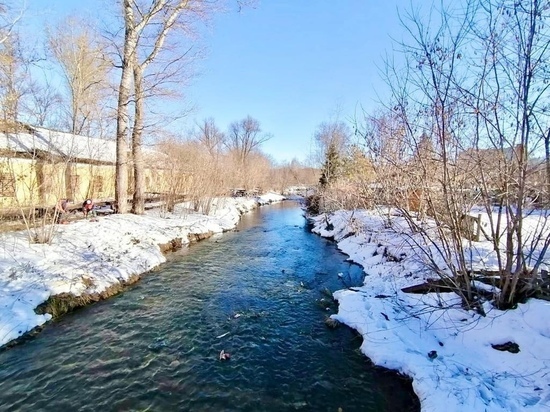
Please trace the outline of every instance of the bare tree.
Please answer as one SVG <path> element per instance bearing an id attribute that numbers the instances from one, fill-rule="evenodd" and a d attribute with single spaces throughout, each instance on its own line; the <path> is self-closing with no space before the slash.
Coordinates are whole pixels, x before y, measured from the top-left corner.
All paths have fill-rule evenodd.
<path id="1" fill-rule="evenodd" d="M 28 93 L 30 80 L 29 72 L 29 68 L 32 62 L 31 57 L 26 54 L 23 48 L 18 33 L 11 33 L 10 37 L 6 38 L 0 45 L 0 97 L 2 104 L 2 117 L 5 122 L 13 125 L 17 122 L 21 107 L 23 97 Z"/>
<path id="2" fill-rule="evenodd" d="M 133 56 L 136 52 L 138 41 L 138 33 L 134 27 L 133 14 L 134 16 L 133 2 L 129 0 L 124 0 L 122 4 L 125 30 L 123 51 L 121 58 L 121 76 L 118 91 L 117 116 L 117 127 L 116 140 L 117 144 L 116 167 L 115 200 L 118 213 L 126 213 L 128 207 L 127 203 L 128 183 L 128 137 L 130 129 L 129 107 L 131 103 L 130 99 L 132 95 L 132 66 L 135 60 Z"/>
<path id="3" fill-rule="evenodd" d="M 195 138 L 199 143 L 205 147 L 212 158 L 217 158 L 221 152 L 223 148 L 225 140 L 225 134 L 219 129 L 215 123 L 214 119 L 211 117 L 205 119 L 201 122 L 197 123 L 198 129 L 194 134 Z"/>
<path id="4" fill-rule="evenodd" d="M 139 39 L 144 38 L 144 32 L 150 24 L 157 26 L 151 40 L 153 46 L 145 50 L 143 58 L 138 57 L 139 50 L 135 50 L 132 56 L 135 104 L 134 121 L 132 129 L 132 150 L 134 170 L 134 190 L 132 212 L 138 214 L 142 214 L 144 210 L 144 161 L 142 151 L 142 137 L 144 125 L 144 107 L 145 101 L 144 74 L 148 67 L 157 57 L 163 48 L 167 37 L 170 32 L 178 27 L 178 19 L 183 11 L 191 9 L 191 4 L 190 0 L 169 1 L 159 0 L 153 2 L 148 9 L 139 7 L 134 1 L 133 7 L 125 7 L 125 14 L 126 30 L 134 30 L 138 37 L 136 48 L 140 47 Z M 134 10 L 141 15 L 136 22 Z"/>
<path id="5" fill-rule="evenodd" d="M 510 306 L 532 286 L 544 258 L 544 254 L 550 245 L 550 237 L 544 233 L 544 223 L 535 233 L 527 234 L 524 227 L 524 218 L 533 213 L 532 199 L 547 196 L 544 192 L 547 187 L 536 184 L 538 164 L 536 160 L 545 145 L 550 122 L 548 114 L 550 91 L 548 80 L 549 38 L 548 22 L 550 17 L 550 5 L 546 1 L 533 0 L 518 2 L 502 0 L 481 5 L 486 23 L 478 26 L 474 37 L 486 51 L 476 65 L 478 87 L 472 91 L 463 86 L 464 101 L 475 113 L 475 146 L 477 153 L 481 155 L 489 149 L 493 155 L 488 169 L 486 156 L 478 156 L 476 160 L 477 182 L 484 195 L 486 210 L 490 218 L 490 235 L 500 267 L 500 286 L 499 305 Z M 491 170 L 498 170 L 498 179 L 491 179 Z M 547 216 L 541 216 L 542 221 L 546 222 Z M 496 200 L 498 208 L 492 208 Z"/>
<path id="6" fill-rule="evenodd" d="M 465 62 L 461 55 L 472 26 L 476 8 L 473 2 L 466 4 L 466 8 L 442 1 L 429 12 L 423 15 L 422 10 L 412 10 L 401 19 L 408 36 L 400 45 L 407 66 L 401 70 L 389 62 L 386 68 L 387 81 L 392 91 L 392 100 L 388 107 L 397 123 L 401 142 L 400 153 L 393 166 L 399 170 L 396 174 L 401 184 L 391 192 L 397 198 L 395 202 L 407 218 L 414 231 L 422 236 L 424 243 L 420 248 L 430 269 L 447 281 L 463 299 L 465 306 L 473 303 L 470 277 L 471 266 L 468 261 L 463 240 L 464 231 L 463 216 L 468 213 L 472 205 L 464 195 L 460 172 L 455 166 L 459 154 L 467 146 L 462 137 L 468 135 L 464 128 L 465 109 L 460 103 L 456 84 L 465 84 Z M 437 236 L 417 222 L 427 214 L 436 222 L 435 228 Z"/>
<path id="7" fill-rule="evenodd" d="M 19 22 L 23 16 L 26 8 L 26 2 L 22 2 L 20 10 L 16 10 L 10 9 L 7 2 L 0 2 L 0 44 L 4 43 L 5 41 L 9 39 L 13 32 L 16 26 Z"/>
<path id="8" fill-rule="evenodd" d="M 245 118 L 239 121 L 234 122 L 230 124 L 226 144 L 227 148 L 236 155 L 241 164 L 244 166 L 250 156 L 255 150 L 259 149 L 262 144 L 273 137 L 269 134 L 262 133 L 260 122 L 249 115 Z"/>
<path id="9" fill-rule="evenodd" d="M 145 125 L 145 100 L 160 91 L 167 92 L 163 85 L 173 87 L 180 82 L 185 75 L 186 59 L 190 51 L 190 47 L 182 47 L 179 40 L 186 37 L 196 23 L 203 20 L 217 7 L 218 1 L 190 0 L 155 0 L 150 2 L 134 0 L 122 0 L 125 35 L 124 44 L 121 56 L 121 79 L 119 87 L 119 96 L 117 122 L 118 159 L 117 164 L 117 201 L 120 213 L 127 211 L 127 176 L 127 164 L 126 141 L 131 130 L 134 190 L 132 211 L 138 214 L 143 213 L 144 200 L 143 191 L 144 183 L 142 145 L 142 137 Z M 133 107 L 134 111 L 131 118 L 128 110 Z"/>
<path id="10" fill-rule="evenodd" d="M 117 119 L 117 165 L 116 200 L 119 212 L 123 213 L 127 211 L 128 183 L 128 139 L 131 131 L 132 145 L 133 177 L 133 201 L 132 212 L 139 214 L 144 212 L 144 183 L 142 143 L 145 126 L 145 100 L 160 93 L 175 95 L 174 88 L 181 88 L 182 80 L 190 75 L 186 70 L 189 56 L 193 56 L 192 47 L 182 47 L 181 40 L 192 34 L 197 23 L 205 20 L 226 1 L 222 0 L 209 1 L 205 0 L 121 0 L 124 31 L 124 39 L 119 51 L 121 75 L 118 90 Z M 133 108 L 133 115 L 128 111 Z"/>
<path id="11" fill-rule="evenodd" d="M 87 22 L 75 17 L 69 17 L 48 33 L 48 47 L 61 68 L 69 96 L 68 121 L 69 125 L 68 130 L 74 134 L 92 134 L 92 125 L 95 120 L 103 115 L 101 102 L 106 99 L 106 91 L 109 87 L 108 80 L 110 64 L 104 57 L 103 50 L 105 46 L 98 42 L 98 36 Z"/>
<path id="12" fill-rule="evenodd" d="M 474 241 L 473 226 L 493 243 L 493 253 L 498 263 L 496 304 L 508 308 L 522 296 L 530 294 L 550 243 L 545 227 L 548 215 L 534 211 L 533 202 L 547 187 L 538 182 L 545 173 L 536 157 L 543 154 L 549 126 L 548 101 L 550 87 L 548 83 L 549 32 L 547 26 L 550 10 L 548 3 L 535 0 L 520 2 L 501 0 L 485 2 L 472 0 L 460 5 L 442 1 L 427 14 L 416 9 L 404 15 L 402 22 L 409 36 L 400 45 L 405 64 L 399 67 L 390 59 L 386 61 L 385 73 L 392 95 L 383 114 L 369 118 L 370 125 L 360 130 L 369 151 L 379 178 L 386 179 L 388 204 L 399 208 L 415 232 L 423 238 L 422 251 L 429 267 L 461 295 L 465 304 L 479 309 L 472 279 L 478 267 L 469 252 L 467 240 Z M 475 201 L 485 207 L 488 228 L 481 230 L 481 221 L 469 216 Z M 524 219 L 531 215 L 540 216 L 537 229 L 525 232 Z M 422 223 L 426 214 L 434 223 L 433 230 Z"/>
<path id="13" fill-rule="evenodd" d="M 22 106 L 23 111 L 30 120 L 30 123 L 42 127 L 48 127 L 56 129 L 60 128 L 60 112 L 63 100 L 61 95 L 55 87 L 46 79 L 43 85 L 35 81 L 30 86 L 30 91 L 28 97 L 23 101 Z"/>

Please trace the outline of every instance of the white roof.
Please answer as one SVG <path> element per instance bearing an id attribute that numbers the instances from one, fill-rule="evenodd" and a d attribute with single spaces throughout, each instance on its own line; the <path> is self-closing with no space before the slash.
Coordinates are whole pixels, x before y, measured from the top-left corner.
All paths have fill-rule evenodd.
<path id="1" fill-rule="evenodd" d="M 37 150 L 53 154 L 59 156 L 65 156 L 74 159 L 83 159 L 104 162 L 115 163 L 116 159 L 116 142 L 113 140 L 109 140 L 86 136 L 74 135 L 69 133 L 54 131 L 42 128 L 34 128 L 34 133 L 23 132 L 17 133 L 0 133 L 0 149 L 7 149 L 19 152 L 23 152 L 32 153 Z"/>

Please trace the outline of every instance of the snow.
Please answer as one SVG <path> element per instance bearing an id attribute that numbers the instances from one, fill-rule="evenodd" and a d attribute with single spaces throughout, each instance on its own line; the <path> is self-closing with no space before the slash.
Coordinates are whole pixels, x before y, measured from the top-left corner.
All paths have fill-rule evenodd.
<path id="1" fill-rule="evenodd" d="M 341 211 L 330 215 L 312 218 L 315 233 L 336 239 L 339 248 L 352 260 L 362 265 L 366 274 L 363 286 L 338 291 L 334 294 L 340 308 L 333 318 L 357 330 L 364 339 L 360 350 L 376 364 L 396 370 L 411 377 L 423 411 L 550 411 L 550 302 L 533 299 L 513 310 L 501 311 L 484 303 L 486 316 L 462 309 L 460 299 L 453 293 L 410 294 L 402 292 L 401 288 L 421 283 L 433 275 L 426 270 L 421 258 L 415 254 L 410 241 L 411 234 L 399 216 L 391 216 L 391 211 Z M 158 245 L 180 237 L 185 245 L 189 234 L 218 233 L 234 228 L 241 216 L 259 205 L 282 200 L 283 196 L 267 194 L 255 199 L 245 198 L 215 199 L 208 215 L 190 212 L 187 204 L 178 205 L 173 214 L 155 208 L 143 216 L 127 215 L 102 216 L 97 223 L 83 220 L 66 225 L 58 225 L 51 245 L 29 243 L 25 232 L 2 233 L 0 247 L 0 346 L 52 319 L 50 314 L 38 315 L 33 310 L 52 295 L 68 292 L 78 295 L 100 292 L 160 265 L 166 260 Z M 477 242 L 472 249 L 484 267 L 492 265 L 493 257 L 488 242 Z M 517 353 L 495 350 L 492 345 L 503 344 L 514 341 L 521 350 Z M 534 215 L 526 223 L 527 230 L 541 224 L 541 215 Z M 386 222 L 389 216 L 392 220 L 391 228 Z"/>
<path id="2" fill-rule="evenodd" d="M 33 133 L 5 133 L 0 136 L 0 148 L 13 150 L 19 152 L 32 152 L 36 150 L 44 151 L 58 155 L 81 159 L 91 159 L 115 164 L 116 145 L 115 141 L 55 131 L 42 128 L 35 128 Z"/>
<path id="3" fill-rule="evenodd" d="M 31 132 L 20 131 L 16 133 L 6 133 L 0 134 L 0 149 L 18 152 L 33 153 L 36 151 L 41 151 L 68 158 L 83 160 L 90 160 L 113 164 L 116 162 L 116 141 L 112 140 L 51 130 L 39 127 L 33 127 Z M 161 162 L 165 160 L 165 155 L 151 148 L 144 148 L 143 151 L 149 163 L 156 161 Z"/>
<path id="4" fill-rule="evenodd" d="M 133 276 L 149 271 L 167 260 L 158 246 L 181 237 L 183 244 L 189 243 L 188 234 L 220 233 L 234 228 L 243 214 L 262 204 L 283 200 L 281 195 L 267 194 L 254 198 L 227 198 L 214 200 L 209 215 L 190 213 L 183 205 L 179 205 L 173 213 L 164 212 L 160 209 L 154 209 L 141 216 L 128 214 L 100 217 L 97 222 L 82 220 L 66 225 L 56 225 L 52 244 L 30 244 L 25 231 L 6 233 L 1 234 L 0 249 L 0 346 L 5 344 L 52 319 L 50 314 L 37 315 L 34 309 L 50 297 L 62 293 L 71 293 L 76 296 L 102 292 L 110 287 L 129 280 Z"/>
<path id="5" fill-rule="evenodd" d="M 390 216 L 393 225 L 387 225 L 388 215 L 372 211 L 339 211 L 328 216 L 324 215 L 312 218 L 315 232 L 326 237 L 333 237 L 338 243 L 339 249 L 364 268 L 365 278 L 363 286 L 334 292 L 334 297 L 339 301 L 339 311 L 333 318 L 357 330 L 363 336 L 361 351 L 376 364 L 398 371 L 411 377 L 423 411 L 550 411 L 550 302 L 531 299 L 514 310 L 501 311 L 484 302 L 485 316 L 462 308 L 460 298 L 454 293 L 438 293 L 421 294 L 403 293 L 402 288 L 422 283 L 435 274 L 425 271 L 421 256 L 417 255 L 410 241 L 415 235 L 410 233 L 398 216 Z M 490 242 L 476 242 L 471 254 L 479 260 L 479 266 L 494 265 Z M 519 346 L 519 353 L 495 350 L 492 345 L 514 342 Z M 533 215 L 526 220 L 527 231 L 541 224 L 541 215 Z"/>
<path id="6" fill-rule="evenodd" d="M 533 209 L 523 221 L 522 234 L 525 244 L 529 245 L 533 245 L 533 253 L 527 255 L 527 263 L 532 266 L 536 261 L 541 253 L 544 240 L 549 233 L 550 224 L 549 220 L 550 216 L 550 211 L 545 209 L 539 210 Z M 479 262 L 478 267 L 482 267 L 487 270 L 494 270 L 498 269 L 498 261 L 491 242 L 487 241 L 481 241 L 473 246 L 473 253 L 479 257 Z M 490 233 L 490 223 L 491 217 L 487 214 L 485 210 L 474 210 L 470 215 L 480 216 L 482 232 Z M 506 212 L 501 212 L 503 223 L 501 223 L 500 232 L 503 233 L 505 229 L 506 216 Z M 550 269 L 550 262 L 548 258 L 541 266 L 540 269 L 546 270 Z M 503 250 L 505 247 L 505 236 L 502 236 L 501 245 Z M 493 212 L 494 217 L 498 212 L 496 207 Z"/>
<path id="7" fill-rule="evenodd" d="M 258 203 L 261 205 L 266 205 L 275 202 L 281 201 L 284 197 L 280 195 L 272 193 L 267 193 L 257 198 Z"/>

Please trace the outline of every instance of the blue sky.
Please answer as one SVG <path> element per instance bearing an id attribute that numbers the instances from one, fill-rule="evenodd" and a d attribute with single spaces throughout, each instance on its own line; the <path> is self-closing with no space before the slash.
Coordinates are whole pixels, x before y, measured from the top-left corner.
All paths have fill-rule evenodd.
<path id="1" fill-rule="evenodd" d="M 361 106 L 369 108 L 376 106 L 377 93 L 383 93 L 385 86 L 379 74 L 385 52 L 391 53 L 392 44 L 390 37 L 399 37 L 400 33 L 397 10 L 400 0 L 260 0 L 254 9 L 217 15 L 201 40 L 208 53 L 198 66 L 201 75 L 194 79 L 186 91 L 188 103 L 197 107 L 189 116 L 186 125 L 191 126 L 195 120 L 212 117 L 224 131 L 231 122 L 250 115 L 259 120 L 264 131 L 272 134 L 273 138 L 264 144 L 263 149 L 278 161 L 307 158 L 311 149 L 313 132 L 321 122 L 339 119 L 348 121 Z M 29 0 L 29 12 L 56 19 L 69 11 L 89 12 L 101 1 L 77 2 L 66 0 Z"/>
<path id="2" fill-rule="evenodd" d="M 275 136 L 264 145 L 264 150 L 279 160 L 297 158 L 303 161 L 310 152 L 313 133 L 319 123 L 338 118 L 345 120 L 353 116 L 359 105 L 370 107 L 375 104 L 377 90 L 382 91 L 385 85 L 380 81 L 379 71 L 385 51 L 391 49 L 390 32 L 394 37 L 399 31 L 396 0 L 381 1 L 355 0 L 333 1 L 322 0 L 314 1 L 278 0 L 261 2 L 256 9 L 221 15 L 215 20 L 211 33 L 206 40 L 209 50 L 207 58 L 202 64 L 202 74 L 189 89 L 190 97 L 199 107 L 194 117 L 213 116 L 220 125 L 226 125 L 249 114 L 260 121 L 264 130 Z"/>

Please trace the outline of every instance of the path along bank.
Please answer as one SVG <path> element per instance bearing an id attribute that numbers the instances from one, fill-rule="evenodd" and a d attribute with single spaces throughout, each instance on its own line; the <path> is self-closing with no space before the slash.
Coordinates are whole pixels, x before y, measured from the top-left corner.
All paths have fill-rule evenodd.
<path id="1" fill-rule="evenodd" d="M 52 319 L 52 313 L 61 314 L 72 308 L 109 297 L 121 291 L 124 286 L 136 282 L 142 274 L 152 270 L 167 260 L 163 252 L 172 248 L 233 229 L 239 221 L 241 215 L 250 211 L 261 205 L 283 200 L 281 195 L 267 194 L 256 198 L 224 198 L 215 200 L 208 215 L 194 213 L 179 204 L 172 214 L 161 210 L 153 210 L 142 216 L 127 214 L 102 217 L 96 222 L 82 220 L 66 225 L 57 225 L 51 244 L 30 244 L 25 231 L 3 233 L 0 238 L 0 347 L 14 342 Z"/>

